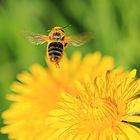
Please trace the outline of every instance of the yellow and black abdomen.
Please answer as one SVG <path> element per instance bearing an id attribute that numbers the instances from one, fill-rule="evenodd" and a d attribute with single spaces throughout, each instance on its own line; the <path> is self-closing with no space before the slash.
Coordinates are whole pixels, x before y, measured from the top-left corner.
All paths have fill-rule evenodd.
<path id="1" fill-rule="evenodd" d="M 58 64 L 63 54 L 63 44 L 60 42 L 51 42 L 48 46 L 48 55 L 51 62 L 56 62 L 54 63 Z"/>

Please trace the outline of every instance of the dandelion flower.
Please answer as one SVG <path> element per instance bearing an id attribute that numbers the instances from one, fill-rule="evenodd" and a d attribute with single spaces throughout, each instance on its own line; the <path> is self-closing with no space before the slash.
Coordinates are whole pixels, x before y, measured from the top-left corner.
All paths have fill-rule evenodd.
<path id="1" fill-rule="evenodd" d="M 46 120 L 47 125 L 50 127 L 50 131 L 47 131 L 47 140 L 107 140 L 140 140 L 140 129 L 133 125 L 128 122 L 140 122 L 140 116 L 137 115 L 140 114 L 140 100 L 139 96 L 140 92 L 140 79 L 136 79 L 135 76 L 136 71 L 134 70 L 128 73 L 121 72 L 120 70 L 114 70 L 106 73 L 99 76 L 93 80 L 89 76 L 85 76 L 83 83 L 76 81 L 75 84 L 75 88 L 77 93 L 77 97 L 71 96 L 71 93 L 63 93 L 62 95 L 63 101 L 58 102 L 59 109 L 57 109 L 50 111 L 50 116 Z"/>
<path id="2" fill-rule="evenodd" d="M 60 99 L 59 91 L 64 90 L 68 90 L 70 86 L 73 82 L 73 80 L 78 79 L 85 73 L 89 73 L 93 77 L 94 77 L 105 70 L 112 69 L 113 65 L 113 61 L 111 57 L 104 57 L 102 58 L 99 52 L 92 54 L 87 54 L 82 60 L 80 53 L 75 52 L 70 60 L 65 56 L 60 64 L 60 68 L 57 68 L 52 65 L 49 66 L 49 69 L 44 68 L 40 65 L 33 65 L 30 70 L 30 72 L 24 72 L 17 76 L 18 81 L 14 82 L 11 87 L 14 94 L 9 94 L 8 97 L 9 100 L 13 101 L 12 105 L 3 113 L 4 123 L 7 125 L 2 128 L 2 133 L 8 133 L 9 139 L 22 140 L 47 140 L 46 133 L 48 131 L 48 127 L 45 123 L 48 115 L 48 111 L 56 108 L 56 102 L 61 100 Z"/>

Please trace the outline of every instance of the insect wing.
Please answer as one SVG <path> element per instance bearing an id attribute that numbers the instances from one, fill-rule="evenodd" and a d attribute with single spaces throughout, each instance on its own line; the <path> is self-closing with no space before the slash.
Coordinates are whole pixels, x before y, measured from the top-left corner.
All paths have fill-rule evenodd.
<path id="1" fill-rule="evenodd" d="M 26 38 L 32 43 L 36 45 L 42 44 L 48 41 L 48 36 L 39 34 L 31 33 L 25 33 Z"/>
<path id="2" fill-rule="evenodd" d="M 77 36 L 66 36 L 65 40 L 69 43 L 70 43 L 75 46 L 79 46 L 82 45 L 93 38 L 91 34 L 87 33 L 82 34 Z"/>

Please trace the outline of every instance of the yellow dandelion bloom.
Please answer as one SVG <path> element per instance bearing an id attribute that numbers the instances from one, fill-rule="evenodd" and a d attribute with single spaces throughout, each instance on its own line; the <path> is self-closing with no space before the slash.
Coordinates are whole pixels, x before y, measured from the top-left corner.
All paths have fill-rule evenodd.
<path id="1" fill-rule="evenodd" d="M 112 69 L 113 65 L 113 61 L 111 57 L 104 57 L 102 58 L 100 52 L 86 55 L 82 60 L 81 53 L 75 52 L 70 60 L 66 57 L 65 55 L 60 64 L 60 68 L 56 68 L 56 67 L 50 64 L 49 69 L 44 68 L 40 65 L 33 65 L 30 70 L 30 72 L 24 72 L 17 76 L 18 81 L 14 82 L 11 88 L 14 93 L 7 96 L 9 100 L 14 101 L 10 107 L 3 113 L 4 123 L 7 125 L 1 129 L 2 133 L 8 133 L 9 139 L 22 140 L 47 140 L 46 133 L 48 130 L 45 122 L 48 115 L 48 111 L 52 109 L 56 109 L 56 102 L 60 100 L 59 91 L 63 90 L 70 91 L 71 88 L 69 88 L 75 79 L 79 78 L 85 73 L 89 73 L 93 77 L 99 74 L 108 69 Z"/>
<path id="2" fill-rule="evenodd" d="M 50 131 L 47 131 L 47 140 L 107 140 L 140 140 L 140 129 L 129 123 L 130 122 L 140 122 L 140 116 L 137 115 L 140 114 L 140 97 L 139 99 L 140 91 L 140 79 L 136 79 L 135 76 L 136 71 L 134 70 L 128 73 L 121 72 L 120 70 L 114 70 L 106 73 L 99 76 L 93 80 L 89 76 L 85 76 L 84 81 L 82 83 L 78 81 L 75 82 L 75 88 L 77 93 L 77 97 L 71 96 L 71 93 L 63 93 L 62 95 L 63 101 L 58 102 L 59 109 L 53 110 L 50 112 L 50 116 L 46 120 L 46 122 L 50 128 Z"/>

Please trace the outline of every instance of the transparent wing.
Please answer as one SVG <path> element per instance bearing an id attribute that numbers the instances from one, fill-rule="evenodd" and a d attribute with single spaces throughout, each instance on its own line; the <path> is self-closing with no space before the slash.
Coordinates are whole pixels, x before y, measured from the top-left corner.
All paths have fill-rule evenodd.
<path id="1" fill-rule="evenodd" d="M 91 34 L 87 33 L 83 33 L 83 34 L 75 36 L 66 36 L 65 39 L 68 43 L 70 43 L 75 46 L 79 46 L 82 45 L 88 41 L 94 38 L 93 37 Z"/>
<path id="2" fill-rule="evenodd" d="M 31 32 L 27 32 L 25 33 L 24 33 L 26 38 L 32 43 L 36 45 L 42 44 L 48 41 L 48 36 L 39 34 L 31 33 L 33 32 L 29 33 Z"/>

